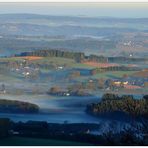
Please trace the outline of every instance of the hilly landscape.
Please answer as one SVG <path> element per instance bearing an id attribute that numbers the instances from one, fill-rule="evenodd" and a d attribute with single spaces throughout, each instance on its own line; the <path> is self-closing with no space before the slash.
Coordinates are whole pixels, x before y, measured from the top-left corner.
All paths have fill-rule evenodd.
<path id="1" fill-rule="evenodd" d="M 133 19 L 123 18 L 102 17 L 98 17 L 70 16 L 54 16 L 31 14 L 0 14 L 0 46 L 1 56 L 9 55 L 19 53 L 20 47 L 22 51 L 31 51 L 40 49 L 59 48 L 72 51 L 83 51 L 89 54 L 95 53 L 96 54 L 109 55 L 116 56 L 123 55 L 127 56 L 133 52 L 136 56 L 147 56 L 148 40 L 148 30 L 147 26 L 148 20 L 147 18 L 137 18 Z"/>
<path id="2" fill-rule="evenodd" d="M 148 48 L 148 19 L 143 16 L 139 17 L 116 17 L 110 17 L 103 17 L 93 14 L 92 17 L 85 15 L 74 15 L 75 13 L 68 16 L 53 15 L 50 9 L 48 15 L 33 14 L 32 8 L 39 8 L 42 12 L 47 4 L 42 4 L 44 8 L 32 7 L 31 11 L 27 11 L 29 7 L 24 8 L 26 13 L 14 13 L 6 14 L 0 13 L 0 145 L 32 145 L 36 146 L 51 145 L 55 146 L 60 145 L 64 146 L 85 145 L 101 146 L 124 145 L 148 145 Z M 70 11 L 73 6 L 69 7 L 61 5 L 59 7 Z M 19 5 L 23 8 L 26 4 L 16 4 L 16 9 L 20 9 Z M 59 10 L 55 7 L 55 11 L 64 12 Z M 89 13 L 92 14 L 92 9 L 89 9 Z M 52 4 L 48 4 L 49 8 L 51 8 Z M 77 8 L 89 8 L 82 6 Z M 114 11 L 118 7 L 112 7 Z M 0 11 L 3 8 L 0 4 Z M 108 7 L 105 7 L 108 13 Z M 124 13 L 128 10 L 124 9 Z M 10 7 L 5 7 L 6 10 Z M 58 4 L 53 5 L 58 6 Z"/>

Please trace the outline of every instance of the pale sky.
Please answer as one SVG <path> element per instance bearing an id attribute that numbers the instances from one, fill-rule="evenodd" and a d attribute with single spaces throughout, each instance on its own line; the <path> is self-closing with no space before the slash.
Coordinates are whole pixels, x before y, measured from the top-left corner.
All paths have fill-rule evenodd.
<path id="1" fill-rule="evenodd" d="M 148 3 L 0 3 L 0 14 L 11 13 L 32 13 L 37 14 L 56 15 L 76 16 L 80 16 L 99 17 L 105 16 L 112 17 L 116 17 L 135 18 L 148 18 Z"/>

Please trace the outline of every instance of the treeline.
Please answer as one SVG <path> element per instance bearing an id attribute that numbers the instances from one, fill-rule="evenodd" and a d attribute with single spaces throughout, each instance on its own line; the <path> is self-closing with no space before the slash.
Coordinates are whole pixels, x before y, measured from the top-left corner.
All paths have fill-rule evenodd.
<path id="1" fill-rule="evenodd" d="M 89 60 L 90 61 L 103 63 L 107 63 L 108 62 L 108 58 L 103 56 L 99 56 L 91 54 L 92 55 L 86 56 L 85 55 L 85 59 Z"/>
<path id="2" fill-rule="evenodd" d="M 128 63 L 126 62 L 130 63 L 139 62 L 144 62 L 148 61 L 148 59 L 146 58 L 141 58 L 127 57 L 120 56 L 118 57 L 108 57 L 108 61 L 112 63 Z"/>
<path id="3" fill-rule="evenodd" d="M 114 71 L 137 71 L 142 70 L 138 67 L 134 67 L 122 66 L 109 66 L 111 67 L 107 67 L 95 68 L 90 71 L 91 75 L 94 75 L 101 72 Z"/>
<path id="4" fill-rule="evenodd" d="M 107 57 L 95 55 L 92 54 L 88 56 L 86 56 L 84 52 L 75 52 L 58 49 L 48 49 L 46 50 L 38 50 L 30 52 L 24 52 L 20 54 L 16 54 L 15 56 L 34 56 L 51 57 L 58 57 L 74 59 L 78 62 L 82 62 L 88 60 L 86 61 L 91 61 L 104 63 L 108 62 L 113 63 L 122 63 L 129 62 L 127 63 L 140 62 L 144 62 L 148 60 L 145 58 L 140 58 L 124 57 Z"/>
<path id="5" fill-rule="evenodd" d="M 17 56 L 35 56 L 50 57 L 57 57 L 68 58 L 73 59 L 77 62 L 82 62 L 86 60 L 90 61 L 99 62 L 103 63 L 108 61 L 108 58 L 103 56 L 92 55 L 86 56 L 85 53 L 81 52 L 73 52 L 55 49 L 50 49 L 48 50 L 39 50 L 31 52 L 24 52 L 18 55 L 14 55 Z"/>
<path id="6" fill-rule="evenodd" d="M 12 100 L 0 99 L 0 112 L 7 113 L 38 113 L 39 111 L 39 107 L 35 104 L 30 103 L 26 102 Z"/>
<path id="7" fill-rule="evenodd" d="M 31 52 L 24 52 L 19 55 L 14 55 L 17 56 L 35 56 L 50 57 L 57 57 L 68 58 L 76 60 L 76 62 L 81 62 L 85 60 L 87 60 L 97 62 L 107 62 L 108 58 L 107 60 L 107 57 L 94 55 L 86 56 L 85 53 L 81 52 L 75 52 L 65 51 L 53 49 L 48 49 L 50 50 L 39 50 Z"/>
<path id="8" fill-rule="evenodd" d="M 102 63 L 123 63 L 127 62 L 125 63 L 143 62 L 147 61 L 148 59 L 144 58 L 125 57 L 106 57 L 99 55 L 101 56 L 90 54 L 92 55 L 86 56 L 85 53 L 81 52 L 75 52 L 57 49 L 47 49 L 45 50 L 38 50 L 30 52 L 23 52 L 20 54 L 14 55 L 17 56 L 34 56 L 51 57 L 59 57 L 73 59 L 77 62 L 79 63 L 85 61 L 90 61 Z"/>
<path id="9" fill-rule="evenodd" d="M 116 127 L 116 122 L 110 122 L 112 123 L 108 125 L 108 130 L 109 131 L 98 134 L 93 134 L 90 132 L 95 131 L 100 131 L 102 128 L 102 124 L 105 124 L 103 123 L 96 124 L 82 123 L 75 123 L 71 124 L 67 123 L 62 124 L 54 123 L 49 123 L 42 121 L 43 122 L 33 121 L 29 121 L 25 123 L 21 122 L 13 122 L 8 119 L 0 119 L 0 146 L 2 142 L 3 145 L 8 145 L 9 141 L 13 136 L 18 137 L 36 138 L 47 139 L 51 139 L 69 141 L 79 142 L 82 144 L 86 145 L 113 146 L 117 146 L 131 145 L 133 146 L 148 145 L 148 124 L 147 120 L 144 120 L 141 124 L 136 124 L 134 125 L 129 123 L 129 127 L 126 126 L 121 129 L 117 132 L 114 131 Z M 22 147 L 24 145 L 29 145 L 30 142 L 22 143 Z M 6 138 L 7 143 L 4 143 L 2 139 Z M 44 142 L 39 144 L 44 145 Z M 56 143 L 54 143 L 54 145 L 59 145 Z"/>
<path id="10" fill-rule="evenodd" d="M 120 114 L 125 115 L 126 117 L 126 115 L 130 117 L 131 116 L 135 118 L 141 117 L 148 118 L 148 97 L 146 96 L 142 96 L 144 97 L 140 99 L 136 99 L 131 95 L 126 95 L 120 96 L 113 94 L 108 94 L 108 93 L 103 95 L 101 101 L 98 103 L 93 103 L 88 105 L 86 109 L 86 112 L 93 115 L 98 116 L 105 116 L 109 117 L 109 115 L 119 115 L 121 118 Z M 117 117 L 118 119 L 118 116 Z"/>
<path id="11" fill-rule="evenodd" d="M 84 53 L 80 52 L 74 52 L 64 51 L 51 49 L 49 50 L 41 50 L 30 52 L 24 52 L 19 55 L 15 55 L 18 56 L 35 56 L 50 57 L 57 57 L 68 58 L 78 60 L 83 59 L 85 57 Z"/>
<path id="12" fill-rule="evenodd" d="M 78 97 L 86 96 L 90 96 L 92 95 L 87 92 L 83 90 L 85 89 L 80 88 L 82 89 L 80 89 L 76 87 L 68 87 L 67 89 L 63 90 L 61 90 L 63 89 L 57 86 L 53 86 L 55 87 L 51 87 L 49 91 L 48 90 L 47 94 L 57 96 L 80 96 Z"/>

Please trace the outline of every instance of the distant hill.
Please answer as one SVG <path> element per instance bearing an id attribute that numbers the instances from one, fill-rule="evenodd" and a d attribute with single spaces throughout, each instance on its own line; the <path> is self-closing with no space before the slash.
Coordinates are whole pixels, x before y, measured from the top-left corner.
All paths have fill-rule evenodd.
<path id="1" fill-rule="evenodd" d="M 138 30 L 136 29 L 141 30 L 143 29 L 148 30 L 145 26 L 148 22 L 147 18 L 132 19 L 110 18 L 102 18 L 82 17 L 78 17 L 58 16 L 38 15 L 36 14 L 1 14 L 0 17 L 0 23 L 1 25 L 0 30 L 0 34 L 22 35 L 46 35 L 50 36 L 57 35 L 106 35 L 121 32 L 132 32 Z M 144 26 L 142 27 L 136 27 L 136 23 L 139 26 Z"/>
<path id="2" fill-rule="evenodd" d="M 18 13 L 14 14 L 16 13 L 12 14 L 0 14 L 0 19 L 7 22 L 14 20 L 19 20 L 21 21 L 27 19 L 27 20 L 30 19 L 30 20 L 37 19 L 42 19 L 42 20 L 44 19 L 52 21 L 71 21 L 75 22 L 80 21 L 77 23 L 81 22 L 84 22 L 88 24 L 88 23 L 96 23 L 105 22 L 116 23 L 114 22 L 119 23 L 148 23 L 148 18 L 125 18 L 109 17 L 94 17 L 78 16 L 60 16 L 46 15 L 34 14 L 24 13 L 16 14 Z M 89 19 L 89 22 L 88 21 Z"/>
<path id="3" fill-rule="evenodd" d="M 19 53 L 27 51 L 32 51 L 40 49 L 56 48 L 60 48 L 77 51 L 83 51 L 89 54 L 100 54 L 107 55 L 105 54 L 114 55 L 120 55 L 121 51 L 129 52 L 128 55 L 132 50 L 132 52 L 139 51 L 140 48 L 140 55 L 144 54 L 141 51 L 146 51 L 147 47 L 147 41 L 141 42 L 140 41 L 140 45 L 146 49 L 142 49 L 141 47 L 135 50 L 135 47 L 126 49 L 131 49 L 131 51 L 123 49 L 123 44 L 130 40 L 135 41 L 134 35 L 138 37 L 136 41 L 139 46 L 139 41 L 144 38 L 146 40 L 142 35 L 148 31 L 148 27 L 147 26 L 148 22 L 148 18 L 117 18 L 107 17 L 103 18 L 79 16 L 76 17 L 72 16 L 53 16 L 33 14 L 0 14 L 0 56 L 5 56 Z M 133 34 L 133 38 L 130 38 L 130 34 Z M 117 46 L 120 41 L 121 43 L 117 48 Z M 141 34 L 141 36 L 138 35 L 139 31 Z"/>

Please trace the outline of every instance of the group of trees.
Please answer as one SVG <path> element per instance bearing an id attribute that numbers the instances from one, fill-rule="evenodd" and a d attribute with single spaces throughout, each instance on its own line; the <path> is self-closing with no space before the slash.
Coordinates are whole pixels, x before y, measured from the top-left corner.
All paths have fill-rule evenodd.
<path id="1" fill-rule="evenodd" d="M 11 123 L 9 119 L 5 118 L 0 118 L 0 138 L 5 138 L 9 136 L 9 132 Z"/>
<path id="2" fill-rule="evenodd" d="M 108 61 L 114 63 L 126 63 L 124 62 L 128 63 L 139 62 L 146 62 L 147 60 L 147 58 L 137 58 L 129 57 L 125 57 L 121 56 L 123 57 L 108 57 Z"/>
<path id="3" fill-rule="evenodd" d="M 106 140 L 107 145 L 111 145 L 126 146 L 144 146 L 148 145 L 148 120 L 144 120 L 140 123 L 142 124 L 130 124 L 130 126 L 129 127 L 125 127 L 120 131 L 116 133 L 111 129 L 110 128 L 108 132 L 103 134 L 103 139 Z"/>
<path id="4" fill-rule="evenodd" d="M 77 62 L 79 63 L 86 60 L 91 61 L 104 63 L 105 61 L 105 63 L 108 62 L 108 58 L 103 56 L 92 55 L 86 56 L 85 53 L 81 52 L 64 51 L 60 50 L 48 49 L 50 50 L 39 50 L 31 52 L 24 52 L 19 55 L 14 55 L 17 56 L 35 56 L 50 57 L 60 57 L 73 59 Z"/>
<path id="5" fill-rule="evenodd" d="M 84 53 L 80 52 L 72 52 L 66 51 L 56 50 L 50 49 L 52 50 L 41 50 L 30 52 L 24 52 L 19 55 L 20 56 L 35 56 L 50 57 L 60 57 L 74 59 L 78 61 L 82 61 L 80 60 L 83 59 L 85 57 Z"/>
<path id="6" fill-rule="evenodd" d="M 70 79 L 80 77 L 81 75 L 80 71 L 74 71 L 70 73 L 69 78 L 72 78 Z"/>
<path id="7" fill-rule="evenodd" d="M 34 56 L 51 57 L 60 57 L 74 59 L 78 62 L 80 62 L 86 60 L 97 62 L 106 63 L 110 62 L 113 63 L 123 63 L 127 62 L 129 63 L 138 62 L 144 62 L 148 60 L 145 58 L 139 58 L 123 57 L 108 57 L 93 55 L 94 54 L 87 56 L 86 56 L 84 52 L 75 52 L 69 51 L 58 49 L 48 49 L 46 50 L 38 50 L 30 52 L 24 52 L 18 55 L 14 55 L 17 56 Z"/>
<path id="8" fill-rule="evenodd" d="M 103 56 L 99 56 L 91 54 L 91 55 L 86 58 L 90 61 L 102 63 L 107 63 L 108 62 L 108 58 Z"/>
<path id="9" fill-rule="evenodd" d="M 77 85 L 78 87 L 69 86 L 69 87 L 65 89 L 61 89 L 63 88 L 57 86 L 51 87 L 47 93 L 50 95 L 63 96 L 90 96 L 90 94 L 83 89 L 78 86 L 80 85 Z"/>
<path id="10" fill-rule="evenodd" d="M 30 103 L 26 102 L 11 100 L 0 99 L 0 112 L 13 113 L 38 113 L 39 109 L 39 107 L 35 104 Z"/>
<path id="11" fill-rule="evenodd" d="M 148 116 L 148 102 L 146 96 L 140 99 L 133 99 L 135 98 L 131 95 L 124 95 L 120 97 L 120 96 L 113 94 L 104 94 L 101 101 L 98 103 L 93 103 L 88 105 L 86 111 L 91 114 L 94 115 L 98 116 L 101 115 L 105 115 L 118 113 L 122 113 L 126 115 L 132 116 L 136 118 L 137 117 L 142 117 L 147 118 Z"/>
<path id="12" fill-rule="evenodd" d="M 106 80 L 101 78 L 100 79 L 96 79 L 90 80 L 83 82 L 78 82 L 80 83 L 70 85 L 69 88 L 71 90 L 76 90 L 74 89 L 81 90 L 88 90 L 86 91 L 91 90 L 89 91 L 100 89 L 104 89 L 105 88 L 105 84 Z"/>
<path id="13" fill-rule="evenodd" d="M 139 124 L 130 124 L 129 122 L 129 126 L 125 126 L 121 129 L 119 131 L 115 132 L 116 124 L 118 122 L 111 122 L 108 126 L 108 131 L 105 131 L 99 134 L 93 134 L 90 132 L 95 131 L 101 131 L 103 122 L 98 124 L 92 123 L 71 123 L 73 124 L 67 123 L 62 124 L 54 123 L 48 123 L 44 121 L 29 121 L 25 123 L 23 122 L 12 122 L 11 120 L 2 118 L 0 120 L 0 138 L 7 138 L 10 137 L 16 136 L 15 134 L 16 132 L 18 137 L 37 138 L 48 139 L 52 139 L 68 141 L 72 141 L 79 142 L 90 145 L 113 146 L 123 146 L 127 145 L 136 146 L 144 146 L 148 145 L 148 120 L 144 120 Z M 4 144 L 1 139 L 0 143 L 1 145 L 1 141 Z M 6 146 L 9 143 L 5 143 Z M 6 141 L 9 142 L 9 139 Z M 114 124 L 114 128 L 111 127 L 113 127 Z"/>
<path id="14" fill-rule="evenodd" d="M 141 70 L 137 67 L 133 67 L 123 66 L 108 66 L 110 67 L 106 67 L 102 68 L 104 67 L 100 68 L 95 68 L 91 70 L 91 75 L 96 75 L 98 73 L 109 71 L 136 71 Z"/>

